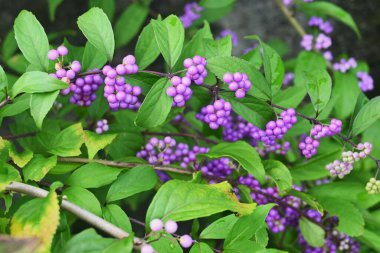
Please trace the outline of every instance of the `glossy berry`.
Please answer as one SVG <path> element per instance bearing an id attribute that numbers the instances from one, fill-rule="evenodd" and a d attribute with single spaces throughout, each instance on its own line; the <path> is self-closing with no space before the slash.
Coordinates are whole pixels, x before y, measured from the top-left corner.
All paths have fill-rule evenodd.
<path id="1" fill-rule="evenodd" d="M 66 56 L 68 53 L 68 49 L 64 46 L 62 45 L 58 47 L 57 50 L 60 56 Z"/>
<path id="2" fill-rule="evenodd" d="M 373 79 L 368 73 L 364 72 L 357 72 L 357 76 L 359 81 L 359 85 L 360 89 L 364 92 L 370 91 L 374 89 L 374 81 Z"/>
<path id="3" fill-rule="evenodd" d="M 162 220 L 158 219 L 154 219 L 150 222 L 150 226 L 151 230 L 156 232 L 162 230 L 163 228 L 163 224 Z"/>
<path id="4" fill-rule="evenodd" d="M 165 224 L 165 230 L 167 233 L 174 234 L 177 230 L 178 229 L 178 225 L 175 221 L 171 220 L 168 220 Z"/>
<path id="5" fill-rule="evenodd" d="M 179 240 L 180 244 L 183 248 L 187 248 L 191 247 L 192 243 L 193 245 L 193 241 L 191 237 L 192 236 L 186 235 L 182 235 L 184 236 L 181 236 Z"/>
<path id="6" fill-rule="evenodd" d="M 141 253 L 153 253 L 155 252 L 152 246 L 148 244 L 145 244 L 141 246 Z"/>

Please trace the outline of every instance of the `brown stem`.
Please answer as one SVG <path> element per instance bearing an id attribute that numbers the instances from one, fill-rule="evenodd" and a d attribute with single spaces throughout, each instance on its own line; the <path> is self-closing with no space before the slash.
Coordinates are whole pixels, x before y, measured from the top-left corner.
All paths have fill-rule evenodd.
<path id="1" fill-rule="evenodd" d="M 3 139 L 10 140 L 15 140 L 21 138 L 32 137 L 36 135 L 38 133 L 36 132 L 28 132 L 30 133 L 26 133 L 15 135 L 8 135 L 2 136 Z"/>
<path id="2" fill-rule="evenodd" d="M 299 34 L 302 38 L 306 33 L 305 30 L 303 28 L 297 20 L 298 19 L 295 19 L 292 12 L 283 4 L 282 0 L 274 0 L 277 5 L 286 18 L 289 22 Z"/>
<path id="3" fill-rule="evenodd" d="M 4 107 L 6 105 L 11 101 L 11 97 L 9 96 L 7 96 L 4 100 L 0 102 L 0 108 Z"/>

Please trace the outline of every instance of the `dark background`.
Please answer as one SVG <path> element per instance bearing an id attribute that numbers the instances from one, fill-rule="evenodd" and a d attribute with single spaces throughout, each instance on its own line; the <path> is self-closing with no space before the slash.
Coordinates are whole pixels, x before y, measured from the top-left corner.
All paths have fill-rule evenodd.
<path id="1" fill-rule="evenodd" d="M 352 14 L 360 29 L 363 38 L 359 40 L 349 28 L 338 22 L 333 22 L 335 28 L 332 35 L 334 42 L 333 51 L 335 56 L 345 52 L 359 60 L 367 61 L 370 67 L 370 73 L 375 81 L 375 90 L 366 95 L 372 97 L 380 94 L 380 48 L 379 44 L 380 38 L 380 0 L 332 0 L 337 4 Z M 251 46 L 251 42 L 243 40 L 243 36 L 251 34 L 257 34 L 265 40 L 276 38 L 280 38 L 286 41 L 291 48 L 291 52 L 288 57 L 295 55 L 300 48 L 299 43 L 300 38 L 284 17 L 272 0 L 238 0 L 235 8 L 229 15 L 212 26 L 215 36 L 225 27 L 233 30 L 239 35 L 239 46 L 235 49 L 235 53 L 240 53 L 247 47 Z M 0 0 L 0 35 L 1 41 L 12 27 L 15 18 L 22 9 L 28 9 L 35 14 L 44 27 L 47 33 L 71 29 L 78 31 L 76 19 L 88 9 L 88 0 L 64 0 L 57 10 L 55 22 L 50 22 L 48 15 L 48 9 L 47 0 Z M 153 0 L 151 7 L 153 13 L 160 13 L 164 16 L 173 13 L 179 16 L 183 13 L 184 4 L 191 1 L 171 0 Z M 114 21 L 119 15 L 132 0 L 117 0 L 117 6 Z M 134 50 L 133 42 L 119 51 L 119 57 Z M 70 39 L 71 42 L 82 44 L 83 36 L 76 39 Z M 301 13 L 296 17 L 305 25 L 306 21 Z"/>

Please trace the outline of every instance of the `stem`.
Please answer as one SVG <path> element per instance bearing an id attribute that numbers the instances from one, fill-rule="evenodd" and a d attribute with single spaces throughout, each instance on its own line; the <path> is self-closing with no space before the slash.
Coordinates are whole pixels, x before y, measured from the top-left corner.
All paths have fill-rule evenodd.
<path id="1" fill-rule="evenodd" d="M 129 236 L 129 233 L 103 219 L 84 209 L 64 199 L 63 198 L 61 205 L 63 209 L 73 214 L 79 218 L 85 221 L 96 228 L 118 239 L 121 239 Z M 25 194 L 31 196 L 40 198 L 44 198 L 48 195 L 48 191 L 27 184 L 16 182 L 12 182 L 6 186 L 6 190 Z M 145 242 L 141 239 L 135 236 L 134 240 L 134 244 L 139 245 L 143 244 Z"/>
<path id="2" fill-rule="evenodd" d="M 89 163 L 94 162 L 113 167 L 124 168 L 131 168 L 135 167 L 139 165 L 144 165 L 151 166 L 156 170 L 160 171 L 173 172 L 181 174 L 187 174 L 191 175 L 193 173 L 192 172 L 180 169 L 169 167 L 158 165 L 152 165 L 141 163 L 133 163 L 121 162 L 98 159 L 95 159 L 91 160 L 86 158 L 66 157 L 59 157 L 58 160 L 59 162 L 68 163 Z"/>
<path id="3" fill-rule="evenodd" d="M 140 71 L 138 72 L 145 73 L 156 75 L 163 77 L 170 77 L 171 74 L 163 73 L 155 71 L 143 70 L 144 71 Z"/>
<path id="4" fill-rule="evenodd" d="M 277 5 L 286 18 L 289 22 L 299 34 L 302 38 L 306 33 L 305 30 L 303 28 L 300 24 L 294 17 L 292 12 L 283 4 L 282 0 L 274 0 Z"/>
<path id="5" fill-rule="evenodd" d="M 4 99 L 6 100 L 1 101 L 0 104 L 0 108 L 1 108 L 8 104 L 11 100 L 10 96 L 8 96 Z"/>
<path id="6" fill-rule="evenodd" d="M 156 132 L 141 132 L 145 135 L 149 135 L 164 136 L 172 136 L 187 137 L 192 138 L 196 140 L 202 140 L 209 143 L 218 144 L 219 142 L 205 137 L 193 134 L 187 133 L 174 133 Z"/>
<path id="7" fill-rule="evenodd" d="M 30 133 L 25 133 L 17 135 L 6 135 L 2 137 L 3 139 L 10 140 L 15 140 L 20 138 L 33 137 L 38 133 L 36 132 L 28 132 Z"/>

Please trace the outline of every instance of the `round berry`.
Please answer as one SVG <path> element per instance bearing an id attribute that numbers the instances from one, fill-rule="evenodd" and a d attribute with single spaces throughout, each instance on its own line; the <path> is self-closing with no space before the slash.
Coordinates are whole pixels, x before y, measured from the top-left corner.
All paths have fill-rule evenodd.
<path id="1" fill-rule="evenodd" d="M 190 238 L 192 237 L 188 235 L 184 235 L 182 236 L 181 236 L 179 241 L 181 245 L 183 248 L 187 248 L 191 247 L 191 246 L 193 242 L 192 238 Z"/>
<path id="2" fill-rule="evenodd" d="M 59 54 L 57 50 L 53 49 L 54 50 L 50 50 L 48 53 L 48 59 L 51 60 L 57 60 L 59 56 Z"/>
<path id="3" fill-rule="evenodd" d="M 163 226 L 163 224 L 162 220 L 158 219 L 154 219 L 150 222 L 150 226 L 151 230 L 156 232 L 162 230 Z"/>

